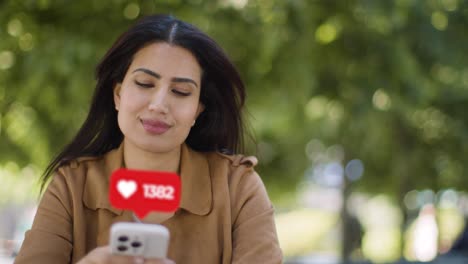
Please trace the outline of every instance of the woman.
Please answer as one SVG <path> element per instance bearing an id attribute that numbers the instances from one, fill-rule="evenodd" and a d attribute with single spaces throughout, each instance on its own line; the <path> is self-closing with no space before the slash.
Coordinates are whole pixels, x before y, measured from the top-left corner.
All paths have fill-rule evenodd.
<path id="1" fill-rule="evenodd" d="M 169 16 L 152 16 L 143 19 L 121 36 L 107 53 L 97 68 L 97 85 L 88 117 L 75 138 L 50 164 L 43 177 L 42 185 L 52 179 L 41 201 L 31 230 L 27 234 L 15 263 L 135 263 L 216 263 L 281 263 L 282 255 L 278 244 L 273 215 L 273 209 L 261 180 L 253 169 L 256 158 L 222 154 L 218 150 L 242 151 L 243 126 L 241 112 L 244 101 L 244 86 L 236 69 L 219 46 L 210 38 L 191 25 Z M 181 176 L 182 194 L 180 208 L 174 213 L 150 213 L 141 221 L 165 225 L 172 235 L 166 260 L 148 260 L 111 255 L 107 246 L 110 226 L 115 222 L 136 221 L 132 212 L 116 209 L 108 202 L 108 179 L 112 172 L 123 167 L 140 170 L 176 172 Z"/>

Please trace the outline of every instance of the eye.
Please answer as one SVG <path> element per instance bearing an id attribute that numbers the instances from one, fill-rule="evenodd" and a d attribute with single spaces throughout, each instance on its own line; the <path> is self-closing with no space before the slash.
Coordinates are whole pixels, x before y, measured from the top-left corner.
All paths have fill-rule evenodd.
<path id="1" fill-rule="evenodd" d="M 177 95 L 182 96 L 186 97 L 184 96 L 188 96 L 192 93 L 186 92 L 182 92 L 178 90 L 174 89 L 171 91 Z"/>
<path id="2" fill-rule="evenodd" d="M 145 88 L 150 88 L 155 86 L 151 83 L 143 83 L 136 81 L 135 80 L 135 84 L 138 86 Z"/>

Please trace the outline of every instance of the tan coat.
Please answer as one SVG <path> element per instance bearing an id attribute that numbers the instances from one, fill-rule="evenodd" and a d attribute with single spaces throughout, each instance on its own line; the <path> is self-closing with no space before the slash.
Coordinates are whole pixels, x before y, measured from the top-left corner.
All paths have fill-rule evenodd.
<path id="1" fill-rule="evenodd" d="M 261 180 L 253 168 L 256 163 L 255 158 L 245 158 L 241 156 L 229 156 L 217 153 L 200 153 L 194 151 L 183 145 L 181 155 L 181 170 L 182 194 L 179 210 L 171 217 L 161 223 L 169 229 L 171 236 L 168 257 L 179 264 L 188 263 L 204 264 L 217 263 L 282 263 L 282 255 L 278 242 L 273 215 L 274 210 Z M 122 147 L 111 151 L 102 157 L 86 158 L 80 159 L 60 168 L 54 176 L 41 201 L 31 230 L 26 233 L 24 243 L 14 263 L 75 263 L 94 248 L 108 244 L 110 226 L 116 222 L 133 222 L 132 212 L 115 209 L 109 204 L 108 189 L 109 178 L 113 171 L 123 166 L 123 152 Z"/>

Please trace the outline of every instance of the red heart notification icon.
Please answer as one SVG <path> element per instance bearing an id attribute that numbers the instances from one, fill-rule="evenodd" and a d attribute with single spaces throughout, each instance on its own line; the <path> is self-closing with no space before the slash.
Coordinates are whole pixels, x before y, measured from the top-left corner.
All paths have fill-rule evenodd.
<path id="1" fill-rule="evenodd" d="M 109 189 L 109 197 L 111 204 L 115 207 L 120 209 L 131 210 L 140 218 L 144 218 L 150 211 L 169 212 L 173 212 L 177 210 L 180 204 L 181 192 L 181 185 L 180 178 L 177 174 L 169 172 L 162 172 L 144 171 L 124 169 L 119 169 L 114 172 L 111 177 Z"/>

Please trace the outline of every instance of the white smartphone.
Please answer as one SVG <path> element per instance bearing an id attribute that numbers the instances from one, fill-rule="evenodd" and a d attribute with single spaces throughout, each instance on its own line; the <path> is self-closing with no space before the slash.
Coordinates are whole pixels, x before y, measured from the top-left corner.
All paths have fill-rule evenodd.
<path id="1" fill-rule="evenodd" d="M 169 230 L 164 226 L 156 224 L 134 223 L 120 222 L 112 225 L 110 235 L 110 246 L 112 254 L 132 256 L 140 256 L 146 258 L 166 258 L 170 237 Z"/>

